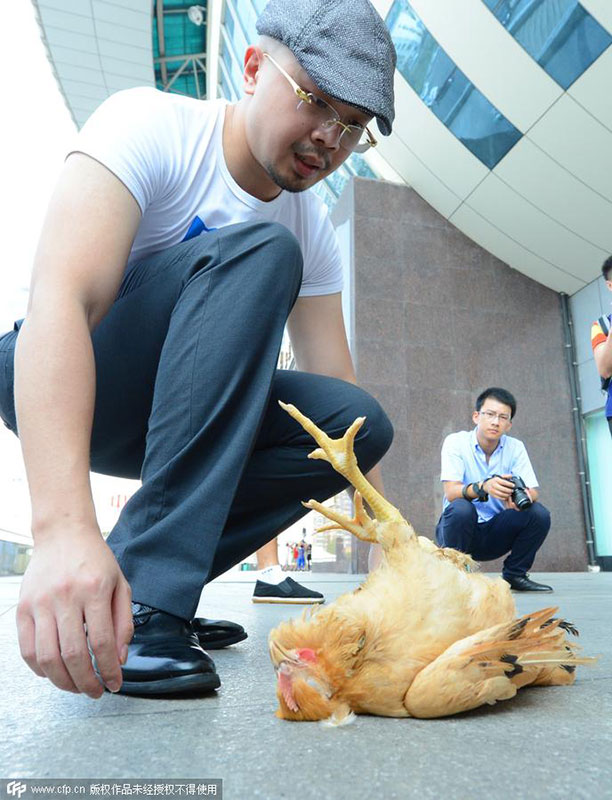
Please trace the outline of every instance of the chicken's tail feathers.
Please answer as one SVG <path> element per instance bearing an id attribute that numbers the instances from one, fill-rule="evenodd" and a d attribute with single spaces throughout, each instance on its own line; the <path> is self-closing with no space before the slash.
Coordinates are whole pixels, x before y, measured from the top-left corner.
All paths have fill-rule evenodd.
<path id="1" fill-rule="evenodd" d="M 511 621 L 494 626 L 454 643 L 416 675 L 404 698 L 404 705 L 411 716 L 426 718 L 445 716 L 513 697 L 520 688 L 527 685 L 566 685 L 574 683 L 577 665 L 593 665 L 598 659 L 578 655 L 579 647 L 566 641 L 566 633 L 573 629 L 572 625 L 554 617 L 557 608 L 548 608 Z"/>
<path id="2" fill-rule="evenodd" d="M 531 639 L 534 635 L 546 628 L 546 635 L 552 636 L 557 634 L 558 624 L 554 615 L 558 610 L 558 607 L 552 606 L 537 611 L 529 613 L 522 616 L 500 626 L 500 638 L 506 638 L 511 641 Z"/>
<path id="3" fill-rule="evenodd" d="M 506 651 L 501 654 L 498 652 L 486 654 L 485 660 L 472 660 L 472 664 L 477 664 L 483 674 L 499 675 L 501 669 L 507 678 L 519 688 L 525 685 L 564 685 L 574 683 L 576 666 L 592 666 L 599 660 L 593 657 L 579 656 L 568 646 L 548 650 L 540 649 L 541 645 L 536 644 L 522 652 L 516 653 L 509 652 L 509 648 L 505 647 L 506 643 L 500 643 L 501 647 L 496 649 Z M 483 655 L 479 654 L 479 659 L 483 659 Z"/>
<path id="4" fill-rule="evenodd" d="M 555 664 L 563 667 L 569 672 L 574 670 L 576 665 L 592 666 L 598 661 L 598 657 L 578 656 L 573 652 L 570 654 L 566 649 L 566 652 L 552 651 L 542 651 L 528 652 L 514 660 L 522 666 L 533 665 Z"/>
<path id="5" fill-rule="evenodd" d="M 576 628 L 565 620 L 554 617 L 557 608 L 551 607 L 524 616 L 509 623 L 504 623 L 481 633 L 478 642 L 463 650 L 463 656 L 474 662 L 492 667 L 502 665 L 508 677 L 513 677 L 527 671 L 533 676 L 534 668 L 543 668 L 537 671 L 541 679 L 545 673 L 546 681 L 535 679 L 535 682 L 569 682 L 566 675 L 573 675 L 577 665 L 591 666 L 597 662 L 597 658 L 577 655 L 580 649 L 578 645 L 568 642 L 566 633 L 578 634 Z M 556 675 L 563 680 L 553 680 L 553 674 L 560 668 L 562 672 Z M 519 682 L 528 682 L 525 675 Z"/>
<path id="6" fill-rule="evenodd" d="M 509 637 L 512 639 L 530 637 L 535 633 L 550 636 L 557 635 L 557 636 L 568 633 L 575 637 L 579 637 L 579 631 L 574 624 L 562 618 L 554 616 L 559 607 L 548 607 L 537 612 L 532 612 L 521 617 L 511 623 L 511 633 Z"/>

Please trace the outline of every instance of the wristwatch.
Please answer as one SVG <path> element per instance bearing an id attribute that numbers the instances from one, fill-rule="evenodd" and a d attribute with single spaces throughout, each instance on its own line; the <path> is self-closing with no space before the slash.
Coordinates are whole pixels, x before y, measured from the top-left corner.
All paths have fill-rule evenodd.
<path id="1" fill-rule="evenodd" d="M 487 502 L 489 498 L 488 493 L 484 490 L 483 486 L 484 480 L 483 482 L 477 483 L 475 482 L 471 484 L 471 487 L 476 496 L 476 501 L 481 502 Z"/>
<path id="2" fill-rule="evenodd" d="M 484 484 L 487 479 L 485 477 L 485 481 L 480 481 L 480 483 L 474 483 L 474 491 L 478 493 L 478 500 L 482 503 L 486 503 L 489 498 L 489 494 L 484 488 Z"/>

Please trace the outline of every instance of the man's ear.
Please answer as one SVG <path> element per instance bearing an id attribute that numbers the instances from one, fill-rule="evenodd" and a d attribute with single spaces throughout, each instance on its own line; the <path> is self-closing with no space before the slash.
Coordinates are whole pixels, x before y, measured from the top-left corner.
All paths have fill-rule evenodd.
<path id="1" fill-rule="evenodd" d="M 263 52 L 261 48 L 254 45 L 250 45 L 245 52 L 243 77 L 244 79 L 244 88 L 245 94 L 253 95 L 254 93 L 258 78 L 258 74 L 263 64 Z"/>
<path id="2" fill-rule="evenodd" d="M 479 412 L 478 411 L 474 411 L 472 415 L 472 420 L 474 424 L 477 424 L 478 422 L 479 416 Z"/>

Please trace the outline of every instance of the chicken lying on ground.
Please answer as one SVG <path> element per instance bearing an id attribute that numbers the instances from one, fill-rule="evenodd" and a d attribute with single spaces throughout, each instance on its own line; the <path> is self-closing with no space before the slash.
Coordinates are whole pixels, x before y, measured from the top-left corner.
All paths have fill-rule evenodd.
<path id="1" fill-rule="evenodd" d="M 276 627 L 269 635 L 269 650 L 277 675 L 278 716 L 291 720 L 329 720 L 331 724 L 342 724 L 356 714 L 429 718 L 451 715 L 513 697 L 525 685 L 558 685 L 574 683 L 576 665 L 594 661 L 577 655 L 577 646 L 566 642 L 566 632 L 578 635 L 572 625 L 553 616 L 556 609 L 548 608 L 517 619 L 514 603 L 508 584 L 500 578 L 492 579 L 473 571 L 474 561 L 457 551 L 437 548 L 430 540 L 418 537 L 403 516 L 370 485 L 358 468 L 352 443 L 365 418 L 358 418 L 341 439 L 332 440 L 293 406 L 280 404 L 309 432 L 320 446 L 308 457 L 326 460 L 355 487 L 355 518 L 351 520 L 312 500 L 304 504 L 334 521 L 324 529 L 342 528 L 367 541 L 382 544 L 384 561 L 357 591 L 340 596 L 334 603 Z M 376 515 L 372 520 L 364 509 L 362 497 Z"/>

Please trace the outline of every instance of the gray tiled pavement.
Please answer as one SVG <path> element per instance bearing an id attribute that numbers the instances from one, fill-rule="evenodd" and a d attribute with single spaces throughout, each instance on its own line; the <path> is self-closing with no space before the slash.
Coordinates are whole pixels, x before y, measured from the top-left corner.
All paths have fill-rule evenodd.
<path id="1" fill-rule="evenodd" d="M 223 778 L 225 798 L 282 798 L 352 800 L 371 798 L 425 798 L 566 800 L 612 798 L 612 577 L 611 573 L 535 575 L 556 587 L 554 596 L 519 595 L 516 600 L 521 613 L 555 602 L 564 616 L 578 624 L 585 653 L 603 656 L 596 669 L 581 668 L 576 686 L 525 690 L 514 700 L 449 719 L 431 721 L 359 717 L 353 725 L 331 730 L 312 723 L 289 723 L 275 718 L 274 678 L 266 651 L 266 634 L 278 621 L 298 612 L 296 608 L 251 604 L 252 586 L 241 573 L 212 583 L 204 592 L 199 613 L 211 617 L 220 616 L 236 620 L 249 630 L 249 640 L 214 654 L 223 688 L 214 696 L 176 700 L 145 699 L 106 695 L 99 701 L 62 693 L 28 671 L 18 655 L 14 620 L 19 578 L 0 578 L 0 721 L 0 777 L 29 778 Z M 358 576 L 314 575 L 306 582 L 324 592 L 329 601 L 358 584 Z"/>

